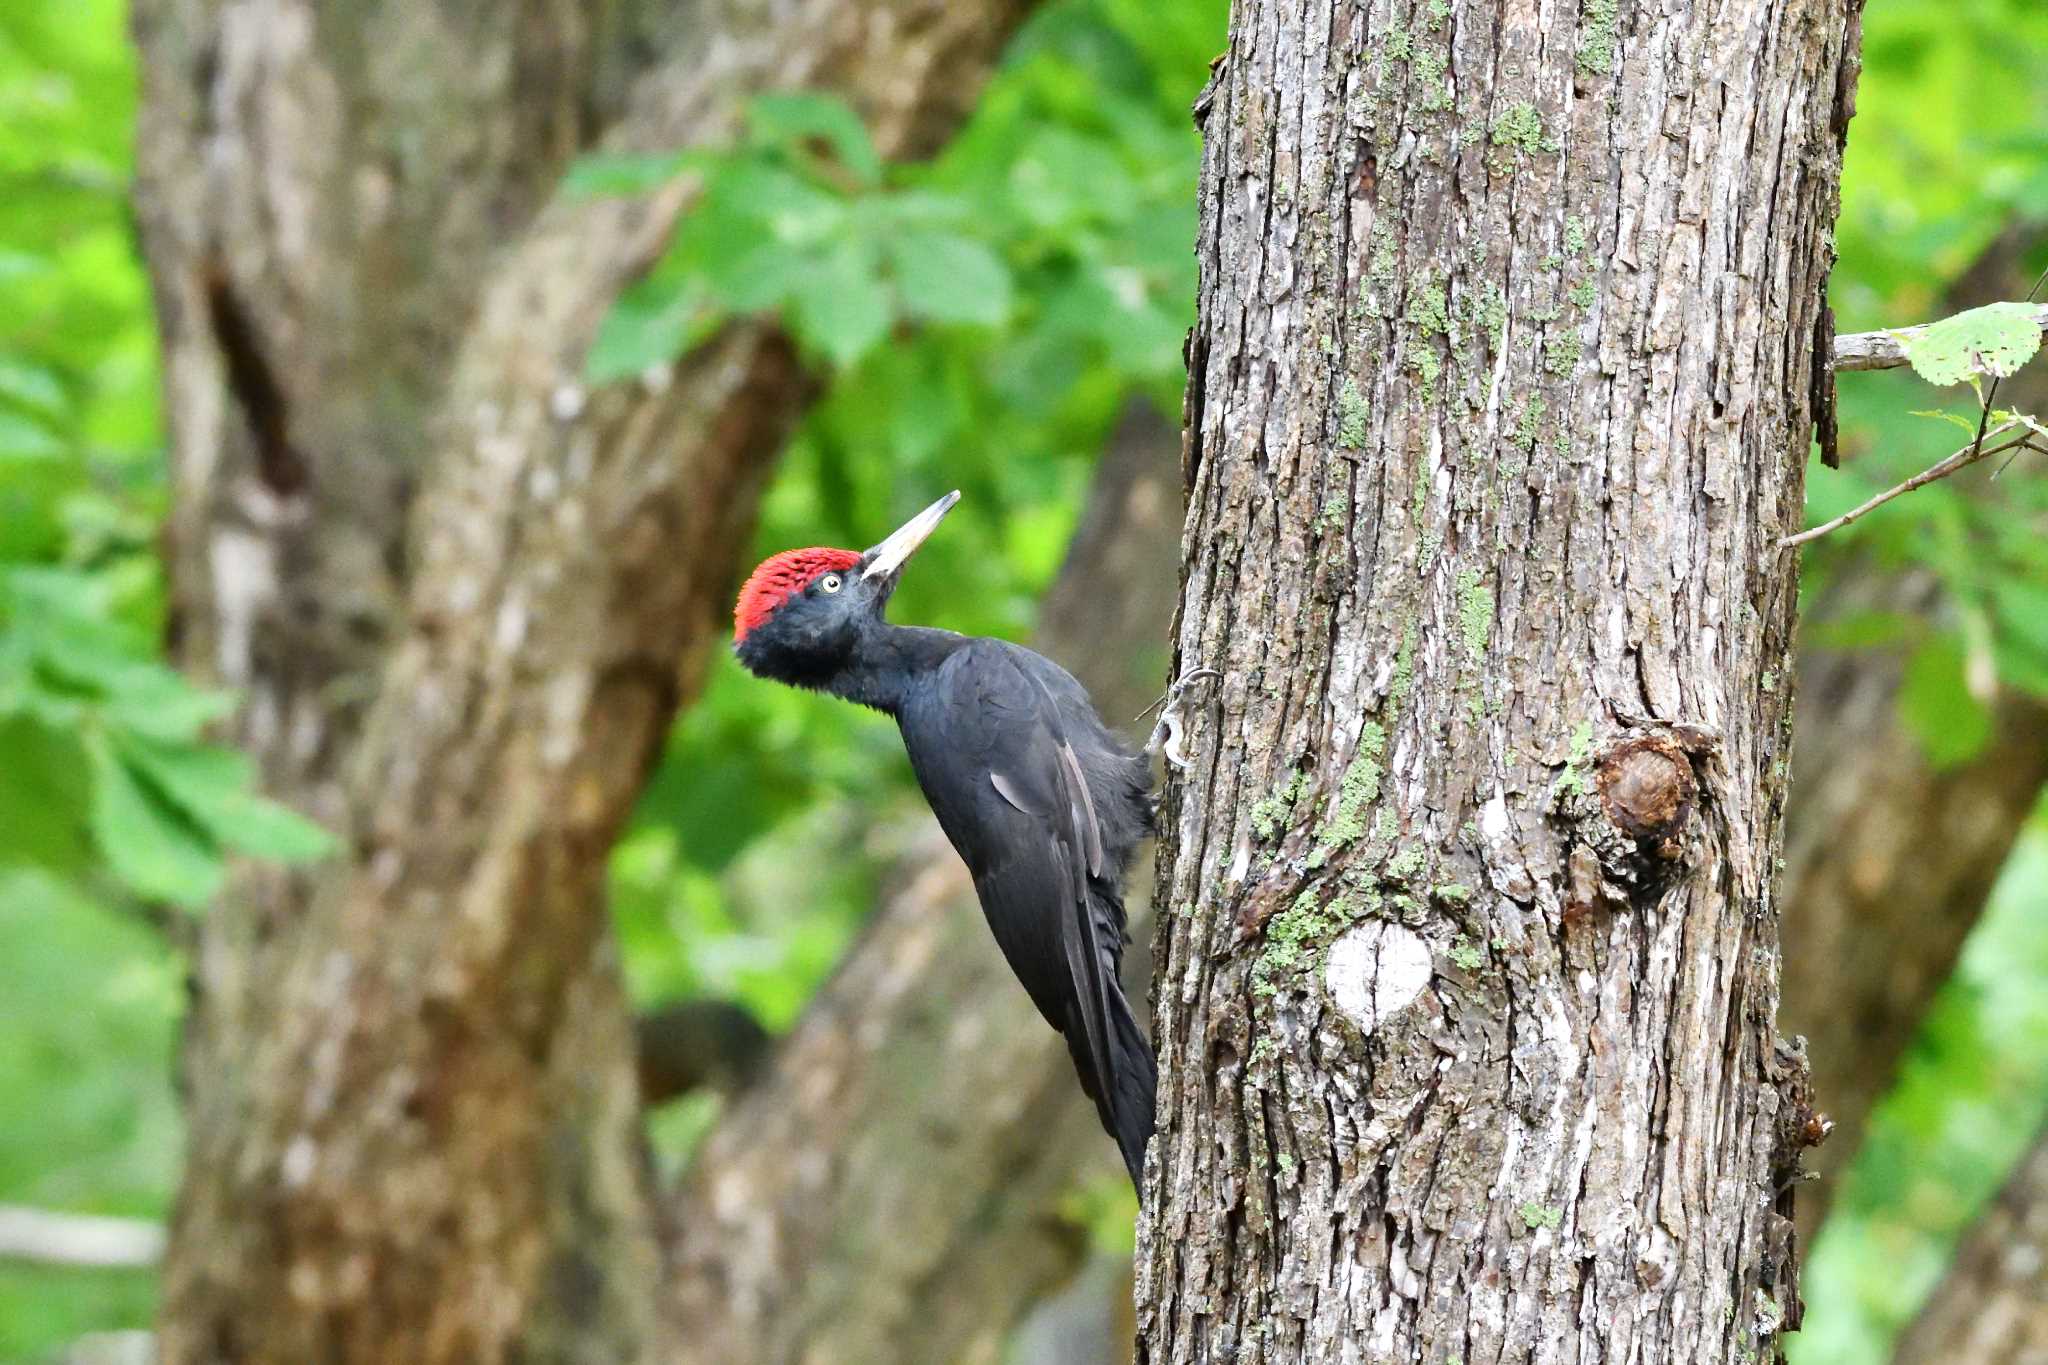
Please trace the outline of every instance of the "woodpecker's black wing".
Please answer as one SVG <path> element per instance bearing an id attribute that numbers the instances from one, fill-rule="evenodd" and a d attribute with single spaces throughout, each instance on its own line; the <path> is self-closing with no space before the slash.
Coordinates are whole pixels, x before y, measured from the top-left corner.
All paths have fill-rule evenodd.
<path id="1" fill-rule="evenodd" d="M 998 641 L 976 640 L 955 652 L 903 706 L 898 716 L 917 777 L 946 833 L 969 867 L 994 938 L 1042 1015 L 1064 1034 L 1083 1085 L 1137 1181 L 1152 1125 L 1156 1064 L 1117 981 L 1126 925 L 1120 890 L 1123 862 L 1142 822 L 1143 766 L 1107 737 L 1072 678 L 1040 656 Z"/>

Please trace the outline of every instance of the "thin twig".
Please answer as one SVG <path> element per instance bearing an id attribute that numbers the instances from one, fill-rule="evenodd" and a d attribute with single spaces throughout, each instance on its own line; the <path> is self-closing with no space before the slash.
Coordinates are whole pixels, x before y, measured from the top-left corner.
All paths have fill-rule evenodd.
<path id="1" fill-rule="evenodd" d="M 1995 399 L 2002 376 L 1994 375 L 1988 392 L 1983 399 L 1979 428 L 1976 440 L 1980 446 L 1985 438 L 1985 427 L 1989 420 L 1992 403 Z M 2048 283 L 2048 268 L 2044 268 L 2025 297 L 2025 302 L 2032 303 L 2038 295 L 2044 283 Z M 2018 458 L 2018 451 L 2005 464 L 1993 472 L 1992 479 L 1997 480 L 2013 460 Z"/>
<path id="2" fill-rule="evenodd" d="M 165 1234 L 161 1225 L 141 1220 L 61 1213 L 10 1205 L 0 1205 L 0 1258 L 79 1267 L 147 1267 L 161 1258 Z"/>
<path id="3" fill-rule="evenodd" d="M 1950 475 L 1988 456 L 2031 443 L 2032 431 L 2024 431 L 2010 440 L 1997 445 L 1984 445 L 1983 440 L 2004 436 L 2023 424 L 2009 420 L 1929 468 L 1826 523 L 1780 540 L 1779 548 L 1790 548 L 1809 542 L 1857 520 L 1876 508 L 1906 493 Z"/>

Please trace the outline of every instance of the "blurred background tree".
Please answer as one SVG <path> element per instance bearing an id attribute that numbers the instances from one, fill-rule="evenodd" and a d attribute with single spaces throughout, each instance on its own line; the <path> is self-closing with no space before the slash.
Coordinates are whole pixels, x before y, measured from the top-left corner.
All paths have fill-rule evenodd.
<path id="1" fill-rule="evenodd" d="M 1083 512 L 1098 457 L 1138 403 L 1178 423 L 1181 337 L 1192 315 L 1196 138 L 1186 111 L 1223 39 L 1223 6 L 1055 0 L 1022 26 L 966 122 L 937 155 L 888 163 L 879 150 L 931 151 L 816 96 L 735 107 L 736 153 L 693 164 L 676 137 L 572 161 L 575 137 L 549 152 L 571 211 L 602 213 L 700 175 L 708 189 L 668 250 L 604 321 L 588 381 L 629 385 L 726 316 L 780 315 L 798 351 L 784 394 L 818 399 L 789 438 L 743 555 L 804 543 L 865 544 L 943 486 L 969 495 L 899 594 L 898 617 L 1021 639 L 1043 628 L 1111 687 L 1163 671 L 1165 619 L 1133 641 L 1038 618 Z M 196 919 L 240 854 L 313 859 L 327 846 L 309 826 L 254 796 L 251 764 L 207 743 L 237 699 L 166 667 L 170 601 L 157 545 L 171 507 L 156 320 L 130 202 L 140 75 L 118 0 L 0 13 L 0 863 L 0 1204 L 158 1220 L 168 1217 L 183 1141 L 171 1077 Z M 2048 825 L 2036 809 L 2048 671 L 2048 471 L 2025 457 L 1994 482 L 1986 467 L 1889 507 L 1810 551 L 1792 875 L 1833 908 L 1801 945 L 1803 890 L 1787 914 L 1786 1014 L 1813 1039 L 1823 1108 L 1842 1092 L 1860 1112 L 1823 1157 L 1832 1208 L 1809 1263 L 1798 1363 L 1882 1359 L 2048 1112 Z M 958 892 L 910 896 L 938 859 L 887 720 L 748 682 L 716 650 L 699 699 L 676 723 L 611 855 L 606 879 L 626 988 L 640 1010 L 709 999 L 737 1006 L 771 1035 L 792 1030 L 843 957 L 842 991 L 931 924 L 979 929 Z M 1834 298 L 1842 331 L 1906 323 L 2024 290 L 2048 259 L 2048 17 L 2024 0 L 1896 0 L 1865 15 L 1864 72 L 1845 179 Z M 1030 1192 L 995 1229 L 1039 1238 L 1027 1287 L 967 1279 L 992 1299 L 974 1349 L 1039 1293 L 1129 1236 L 1129 1206 L 1084 1126 L 1043 1124 L 1075 1149 L 1039 1165 L 991 1119 L 986 1146 L 1024 1164 L 982 1178 Z M 63 1267 L 0 1259 L 0 1359 L 37 1359 L 88 1332 L 148 1325 L 157 1290 L 152 1270 Z M 1910 415 L 1951 398 L 1895 371 L 1842 380 L 1843 469 L 1809 474 L 1813 520 L 1825 519 L 1947 452 L 1945 425 Z M 673 1180 L 728 1109 L 708 1161 L 747 1145 L 794 1090 L 771 1074 L 736 1102 L 699 1087 L 647 1116 L 659 1170 Z M 665 37 L 654 6 L 626 7 L 635 24 L 594 67 L 587 121 L 620 118 L 629 84 Z M 264 785 L 332 826 L 342 811 L 271 756 Z M 419 354 L 392 341 L 390 404 L 406 407 Z M 502 189 L 523 214 L 550 196 L 553 180 Z M 1807 731 L 1834 737 L 1809 760 Z"/>

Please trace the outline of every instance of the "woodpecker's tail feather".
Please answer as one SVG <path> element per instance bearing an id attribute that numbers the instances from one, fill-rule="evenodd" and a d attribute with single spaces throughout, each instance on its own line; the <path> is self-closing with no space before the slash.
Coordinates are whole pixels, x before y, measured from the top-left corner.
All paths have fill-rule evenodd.
<path id="1" fill-rule="evenodd" d="M 1063 1031 L 1084 1092 L 1094 1101 L 1103 1128 L 1116 1142 L 1135 1188 L 1142 1194 L 1142 1176 L 1145 1151 L 1155 1125 L 1156 1063 L 1152 1047 L 1137 1023 L 1120 988 L 1114 988 L 1109 995 L 1108 1040 L 1110 1076 L 1099 1078 L 1089 1051 L 1086 1031 L 1078 1019 Z"/>
<path id="2" fill-rule="evenodd" d="M 1118 1144 L 1131 1179 L 1141 1194 L 1145 1149 L 1155 1129 L 1156 1063 L 1153 1048 L 1136 1022 L 1120 990 L 1113 998 L 1114 1031 L 1112 1038 L 1113 1063 L 1116 1073 L 1109 1088 L 1114 1098 L 1112 1132 Z"/>

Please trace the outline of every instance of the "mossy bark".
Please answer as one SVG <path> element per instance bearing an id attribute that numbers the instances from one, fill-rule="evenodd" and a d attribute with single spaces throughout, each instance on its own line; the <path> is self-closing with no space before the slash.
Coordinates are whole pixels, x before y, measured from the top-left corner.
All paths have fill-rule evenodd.
<path id="1" fill-rule="evenodd" d="M 1141 1356 L 1148 1361 L 1733 1361 L 1766 1354 L 1799 1313 L 1787 1185 L 1807 1123 L 1804 1064 L 1774 1031 L 1779 986 L 1776 869 L 1786 785 L 1796 558 L 1774 546 L 1800 524 L 1803 462 L 1827 394 L 1825 280 L 1855 60 L 1854 14 L 1839 0 L 1644 7 L 1248 0 L 1199 112 L 1205 135 L 1201 312 L 1191 343 L 1185 471 L 1191 495 L 1176 666 L 1220 668 L 1227 680 L 1171 798 L 1160 874 L 1157 1013 L 1163 1084 L 1138 1261 Z"/>

